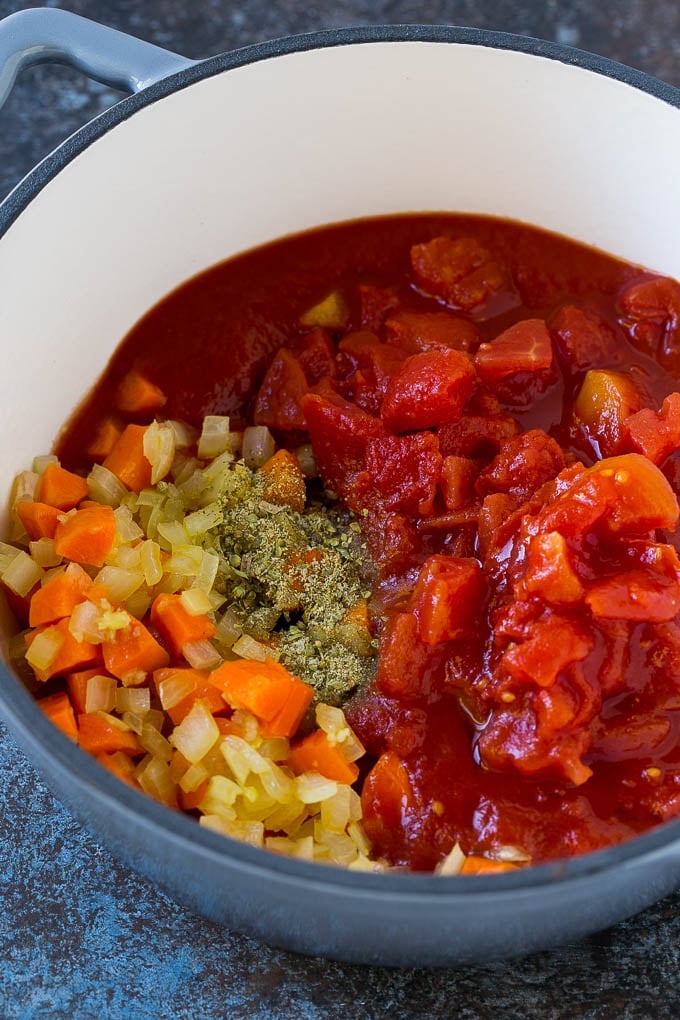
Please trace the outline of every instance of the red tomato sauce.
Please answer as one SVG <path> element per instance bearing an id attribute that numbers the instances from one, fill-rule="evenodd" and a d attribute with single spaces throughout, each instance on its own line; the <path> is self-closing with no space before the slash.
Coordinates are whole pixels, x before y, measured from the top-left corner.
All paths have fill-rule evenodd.
<path id="1" fill-rule="evenodd" d="M 381 646 L 375 683 L 345 705 L 346 715 L 370 754 L 361 780 L 364 823 L 376 854 L 413 869 L 432 869 L 458 841 L 465 853 L 541 861 L 614 844 L 680 813 L 680 564 L 677 553 L 680 428 L 680 285 L 561 238 L 512 223 L 472 216 L 400 216 L 335 226 L 283 240 L 226 262 L 189 281 L 151 310 L 121 343 L 104 377 L 61 435 L 56 451 L 67 468 L 83 469 L 91 460 L 80 438 L 92 434 L 126 373 L 135 367 L 168 396 L 162 415 L 198 425 L 205 414 L 227 414 L 268 426 L 291 450 L 308 435 L 323 482 L 358 516 L 374 569 L 370 617 Z M 315 326 L 304 313 L 331 293 L 340 299 L 337 321 Z"/>

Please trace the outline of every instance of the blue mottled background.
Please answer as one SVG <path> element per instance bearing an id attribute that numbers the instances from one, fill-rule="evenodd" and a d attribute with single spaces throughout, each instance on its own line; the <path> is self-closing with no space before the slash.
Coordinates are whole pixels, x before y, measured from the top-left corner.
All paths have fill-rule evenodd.
<path id="1" fill-rule="evenodd" d="M 366 969 L 301 958 L 268 948 L 208 922 L 178 906 L 148 882 L 122 867 L 53 799 L 25 757 L 0 724 L 0 1020 L 37 1017 L 78 1018 L 301 1018 L 457 1018 L 461 1020 L 535 1017 L 649 1020 L 680 1015 L 679 896 L 670 897 L 645 913 L 606 932 L 561 949 L 510 962 L 449 971 Z M 145 0 L 75 0 L 46 6 L 64 7 L 196 58 L 255 41 L 329 26 L 408 22 L 445 23 L 494 28 L 552 39 L 605 54 L 680 85 L 680 7 L 675 0 L 500 0 L 496 3 L 467 0 L 384 0 L 300 2 L 283 0 Z M 38 67 L 25 72 L 0 115 L 0 198 L 63 138 L 119 98 L 118 94 L 63 67 Z M 0 17 L 35 4 L 0 1 Z"/>

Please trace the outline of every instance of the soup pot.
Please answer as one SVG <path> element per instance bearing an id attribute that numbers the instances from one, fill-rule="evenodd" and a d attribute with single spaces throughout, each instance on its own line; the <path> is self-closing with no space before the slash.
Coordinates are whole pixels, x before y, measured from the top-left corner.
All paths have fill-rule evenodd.
<path id="1" fill-rule="evenodd" d="M 329 32 L 266 43 L 196 63 L 61 11 L 38 10 L 15 14 L 0 25 L 0 89 L 6 92 L 21 65 L 50 58 L 65 61 L 108 83 L 135 93 L 74 134 L 21 182 L 0 208 L 0 271 L 4 346 L 0 440 L 0 479 L 8 492 L 14 473 L 50 447 L 64 420 L 104 369 L 119 340 L 147 309 L 176 285 L 212 264 L 277 237 L 335 221 L 397 212 L 454 210 L 514 218 L 566 235 L 652 269 L 680 277 L 680 93 L 667 85 L 599 57 L 536 40 L 466 29 L 409 26 Z M 609 850 L 509 874 L 481 877 L 354 873 L 292 859 L 233 842 L 146 798 L 118 781 L 54 729 L 10 670 L 0 669 L 1 714 L 55 791 L 102 842 L 181 901 L 215 920 L 289 949 L 351 961 L 398 965 L 443 965 L 527 952 L 594 931 L 638 911 L 674 888 L 680 878 L 680 820 Z M 5 647 L 12 623 L 3 621 Z"/>

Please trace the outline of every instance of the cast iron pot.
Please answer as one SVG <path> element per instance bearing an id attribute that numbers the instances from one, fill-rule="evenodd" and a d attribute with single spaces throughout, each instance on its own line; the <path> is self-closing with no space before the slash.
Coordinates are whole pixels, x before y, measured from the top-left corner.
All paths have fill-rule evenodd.
<path id="1" fill-rule="evenodd" d="M 196 63 L 57 10 L 36 10 L 15 14 L 0 25 L 0 91 L 8 89 L 20 65 L 46 59 L 65 60 L 101 80 L 136 93 L 79 131 L 36 168 L 0 206 L 0 266 L 3 351 L 0 410 L 0 476 L 7 491 L 14 473 L 49 448 L 65 418 L 101 373 L 120 338 L 164 293 L 211 264 L 279 236 L 332 221 L 402 211 L 460 210 L 510 217 L 554 230 L 659 271 L 680 277 L 680 92 L 600 57 L 525 38 L 454 28 L 398 27 L 331 32 L 277 41 Z M 292 950 L 353 961 L 398 965 L 450 965 L 536 950 L 604 927 L 641 909 L 673 889 L 680 878 L 680 820 L 613 849 L 512 874 L 469 878 L 358 874 L 281 857 L 225 839 L 124 786 L 55 730 L 9 670 L 0 671 L 1 714 L 56 792 L 103 843 L 178 899 L 212 919 Z"/>

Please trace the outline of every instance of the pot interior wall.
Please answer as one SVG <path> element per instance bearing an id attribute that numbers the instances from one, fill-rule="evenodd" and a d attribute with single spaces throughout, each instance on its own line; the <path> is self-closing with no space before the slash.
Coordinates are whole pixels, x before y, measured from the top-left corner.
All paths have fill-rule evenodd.
<path id="1" fill-rule="evenodd" d="M 392 42 L 316 50 L 270 59 L 211 77 L 149 105 L 99 138 L 45 186 L 0 241 L 0 277 L 3 281 L 2 321 L 5 353 L 0 412 L 0 475 L 8 486 L 13 473 L 49 447 L 59 427 L 102 370 L 116 343 L 152 304 L 181 281 L 227 256 L 279 236 L 323 223 L 373 214 L 421 210 L 464 210 L 511 217 L 567 234 L 653 268 L 680 275 L 680 203 L 677 192 L 680 139 L 678 110 L 615 80 L 541 57 L 479 46 L 438 43 Z"/>

